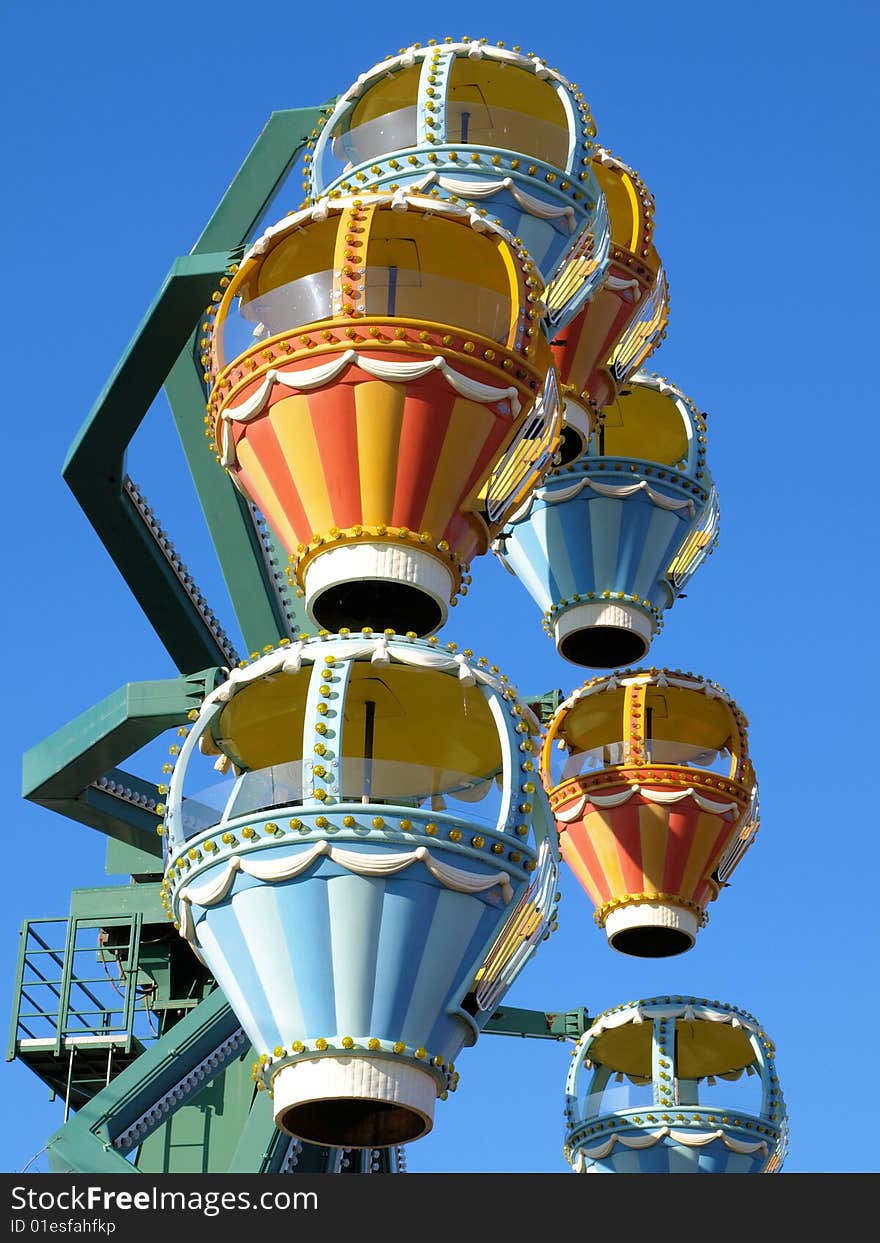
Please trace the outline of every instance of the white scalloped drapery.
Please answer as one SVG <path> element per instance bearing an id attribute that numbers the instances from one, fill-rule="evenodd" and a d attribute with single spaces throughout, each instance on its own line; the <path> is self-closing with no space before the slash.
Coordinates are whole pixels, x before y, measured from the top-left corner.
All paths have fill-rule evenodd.
<path id="1" fill-rule="evenodd" d="M 702 1020 L 711 1022 L 728 1023 L 735 1029 L 741 1028 L 754 1033 L 760 1031 L 756 1020 L 730 1010 L 717 1010 L 707 1006 L 684 1003 L 685 1004 L 651 1005 L 647 1010 L 640 1007 L 631 1007 L 619 1012 L 600 1016 L 585 1034 L 584 1039 L 594 1039 L 607 1030 L 633 1023 L 637 1024 L 655 1019 L 681 1018 L 686 1021 Z"/>
<path id="2" fill-rule="evenodd" d="M 347 349 L 332 361 L 309 368 L 288 372 L 270 369 L 260 385 L 251 396 L 237 405 L 226 407 L 221 414 L 220 454 L 223 466 L 232 467 L 236 461 L 234 441 L 230 429 L 230 423 L 246 424 L 263 411 L 274 387 L 278 385 L 294 390 L 310 390 L 326 385 L 339 377 L 348 367 L 355 365 L 376 379 L 405 384 L 425 377 L 433 371 L 439 372 L 454 391 L 467 399 L 487 405 L 508 399 L 514 418 L 520 413 L 521 405 L 516 387 L 501 388 L 475 380 L 456 370 L 440 355 L 424 361 L 403 362 L 375 359 L 353 349 Z"/>
<path id="3" fill-rule="evenodd" d="M 302 874 L 323 857 L 357 875 L 373 877 L 383 877 L 395 874 L 417 863 L 422 863 L 442 885 L 461 893 L 476 894 L 499 885 L 504 903 L 509 903 L 513 895 L 509 874 L 503 871 L 488 875 L 469 871 L 446 864 L 435 858 L 426 847 L 420 846 L 405 852 L 383 853 L 346 850 L 323 839 L 309 848 L 276 860 L 261 860 L 232 856 L 215 879 L 199 887 L 186 886 L 180 892 L 181 935 L 191 943 L 196 935 L 191 910 L 193 904 L 205 908 L 215 905 L 226 897 L 239 873 L 270 884 L 286 881 Z"/>
<path id="4" fill-rule="evenodd" d="M 751 1154 L 759 1152 L 767 1156 L 768 1148 L 766 1141 L 761 1140 L 754 1142 L 737 1139 L 720 1129 L 707 1132 L 690 1132 L 665 1126 L 655 1131 L 650 1131 L 638 1136 L 611 1135 L 608 1140 L 594 1147 L 580 1149 L 573 1163 L 573 1169 L 579 1173 L 583 1172 L 587 1160 L 601 1160 L 609 1155 L 617 1144 L 630 1149 L 645 1149 L 654 1146 L 667 1137 L 673 1142 L 688 1147 L 702 1147 L 720 1139 L 730 1151 L 740 1154 Z"/>
<path id="5" fill-rule="evenodd" d="M 504 190 L 508 191 L 522 210 L 541 219 L 555 220 L 563 217 L 567 218 L 569 231 L 573 232 L 576 226 L 575 210 L 569 205 L 555 205 L 547 203 L 529 194 L 520 187 L 509 177 L 491 181 L 476 181 L 462 180 L 445 176 L 436 176 L 437 183 L 444 189 L 463 198 L 483 199 L 491 197 Z M 431 178 L 426 178 L 425 183 L 429 182 Z"/>
<path id="6" fill-rule="evenodd" d="M 569 823 L 577 820 L 582 814 L 588 802 L 599 808 L 615 808 L 622 805 L 638 794 L 648 802 L 664 805 L 676 803 L 691 797 L 700 809 L 706 812 L 722 815 L 738 809 L 739 805 L 735 802 L 718 802 L 707 798 L 691 787 L 678 791 L 648 790 L 638 784 L 633 784 L 625 791 L 610 795 L 585 794 L 572 806 L 554 813 L 557 820 Z"/>

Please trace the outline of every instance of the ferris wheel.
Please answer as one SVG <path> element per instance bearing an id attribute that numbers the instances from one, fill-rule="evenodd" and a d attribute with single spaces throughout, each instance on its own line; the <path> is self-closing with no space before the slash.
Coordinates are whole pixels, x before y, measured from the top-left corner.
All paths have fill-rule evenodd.
<path id="1" fill-rule="evenodd" d="M 331 106 L 275 114 L 192 254 L 177 262 L 68 457 L 64 476 L 179 668 L 179 678 L 132 684 L 29 753 L 25 794 L 110 835 L 136 883 L 94 895 L 52 931 L 31 920 L 23 932 L 12 1051 L 65 1099 L 65 1121 L 47 1145 L 55 1170 L 166 1172 L 174 1118 L 212 1089 L 228 1106 L 205 1169 L 390 1173 L 405 1167 L 405 1148 L 439 1126 L 471 1047 L 484 1035 L 527 1035 L 572 1043 L 562 1154 L 573 1172 L 776 1172 L 784 1161 L 789 1127 L 768 1034 L 749 1012 L 723 1002 L 670 993 L 595 1012 L 504 1011 L 504 996 L 556 928 L 560 868 L 575 875 L 612 952 L 656 960 L 688 952 L 759 829 L 757 784 L 744 712 L 715 680 L 678 669 L 639 668 L 672 607 L 718 541 L 719 501 L 709 464 L 705 415 L 677 384 L 644 368 L 667 332 L 668 280 L 654 243 L 654 199 L 636 172 L 602 145 L 582 91 L 539 57 L 479 39 L 413 45 L 367 70 Z M 125 448 L 164 383 L 249 653 L 237 653 L 124 463 Z M 489 556 L 497 557 L 536 605 L 535 626 L 584 680 L 558 702 L 518 695 L 510 671 L 437 635 Z M 151 781 L 120 767 L 146 742 L 170 731 L 169 755 Z M 301 159 L 306 200 L 272 220 L 264 207 Z M 761 1088 L 750 1110 L 724 1104 L 724 1085 L 751 1076 Z"/>

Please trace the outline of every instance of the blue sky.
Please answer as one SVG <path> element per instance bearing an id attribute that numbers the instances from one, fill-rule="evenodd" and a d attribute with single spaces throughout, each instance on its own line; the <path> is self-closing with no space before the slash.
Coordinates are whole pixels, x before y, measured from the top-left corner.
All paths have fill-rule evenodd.
<path id="1" fill-rule="evenodd" d="M 722 503 L 721 544 L 668 617 L 651 662 L 701 673 L 725 685 L 748 715 L 764 819 L 758 839 L 689 955 L 659 962 L 628 959 L 609 950 L 575 881 L 565 878 L 559 930 L 517 982 L 508 1002 L 548 1010 L 606 1006 L 669 991 L 725 999 L 756 1013 L 778 1045 L 777 1062 L 791 1117 L 790 1172 L 876 1170 L 879 1162 L 870 1114 L 877 1019 L 876 680 L 871 658 L 877 613 L 873 355 L 878 326 L 874 288 L 876 9 L 864 3 L 645 4 L 590 6 L 562 0 L 551 9 L 513 2 L 493 21 L 456 0 L 427 22 L 416 6 L 384 4 L 370 23 L 356 6 L 248 9 L 220 0 L 211 7 L 161 0 L 139 9 L 98 0 L 87 6 L 7 0 L 3 15 L 6 190 L 2 205 L 7 272 L 3 302 L 6 570 L 4 760 L 9 874 L 0 930 L 0 1009 L 10 1008 L 18 926 L 25 917 L 66 914 L 70 887 L 105 884 L 103 839 L 19 798 L 21 752 L 126 681 L 174 676 L 175 670 L 59 475 L 67 449 L 174 258 L 188 252 L 272 110 L 324 102 L 385 54 L 416 40 L 468 33 L 533 49 L 583 87 L 604 144 L 639 171 L 657 198 L 656 242 L 670 275 L 669 338 L 649 365 L 681 386 L 710 415 L 708 453 Z M 562 1110 L 568 1046 L 487 1037 L 460 1058 L 461 1089 L 439 1112 L 434 1134 L 409 1149 L 411 1170 L 562 1171 Z M 522 691 L 572 690 L 583 678 L 552 651 L 530 598 L 488 557 L 473 564 L 474 586 L 442 633 L 496 661 Z M 158 405 L 137 437 L 131 467 L 230 633 L 234 627 L 170 421 Z M 2 1068 L 5 1114 L 17 1121 L 0 1137 L 0 1170 L 19 1170 L 61 1120 L 60 1107 L 23 1065 Z"/>

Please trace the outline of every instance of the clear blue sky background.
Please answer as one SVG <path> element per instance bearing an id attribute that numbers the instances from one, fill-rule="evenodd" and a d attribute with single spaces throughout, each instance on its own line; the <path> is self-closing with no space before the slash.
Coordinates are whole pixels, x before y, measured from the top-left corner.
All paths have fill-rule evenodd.
<path id="1" fill-rule="evenodd" d="M 0 1009 L 9 1013 L 18 927 L 25 917 L 66 914 L 70 887 L 104 884 L 104 844 L 97 834 L 20 800 L 20 753 L 126 681 L 173 676 L 175 669 L 59 476 L 64 454 L 174 258 L 189 250 L 272 110 L 323 102 L 386 54 L 412 41 L 467 33 L 533 48 L 583 87 L 598 123 L 600 140 L 639 170 L 657 198 L 657 244 L 669 270 L 673 306 L 668 340 L 651 363 L 709 411 L 709 455 L 722 500 L 722 543 L 669 616 L 651 659 L 718 679 L 746 710 L 762 793 L 763 829 L 690 954 L 660 963 L 615 956 L 593 924 L 587 897 L 566 877 L 559 930 L 519 980 L 508 1001 L 553 1010 L 680 992 L 730 1000 L 757 1014 L 775 1040 L 793 1127 L 789 1171 L 876 1171 L 877 893 L 876 465 L 876 88 L 877 9 L 863 1 L 754 3 L 506 4 L 494 20 L 455 0 L 428 13 L 415 5 L 251 6 L 156 0 L 146 6 L 5 0 L 3 19 L 4 166 L 4 517 L 7 547 L 3 743 L 7 877 L 0 929 Z M 460 1058 L 461 1089 L 439 1112 L 434 1134 L 409 1149 L 411 1170 L 562 1171 L 562 1110 L 568 1046 L 487 1037 Z M 524 692 L 579 685 L 579 671 L 557 658 L 528 596 L 488 558 L 474 564 L 474 588 L 443 633 L 494 659 Z M 231 634 L 235 631 L 172 427 L 158 405 L 139 436 L 129 463 Z M 61 1120 L 60 1106 L 22 1064 L 0 1070 L 6 1124 L 0 1134 L 0 1170 L 19 1170 Z"/>

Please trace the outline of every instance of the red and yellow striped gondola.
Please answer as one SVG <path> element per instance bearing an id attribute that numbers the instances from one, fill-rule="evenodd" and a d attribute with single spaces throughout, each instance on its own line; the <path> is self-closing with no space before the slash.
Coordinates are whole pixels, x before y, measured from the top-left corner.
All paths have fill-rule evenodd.
<path id="1" fill-rule="evenodd" d="M 636 172 L 600 146 L 592 159 L 592 168 L 604 192 L 611 226 L 611 260 L 605 279 L 596 294 L 552 342 L 554 359 L 565 396 L 563 463 L 573 461 L 584 451 L 605 407 L 615 399 L 627 378 L 636 372 L 665 336 L 668 313 L 667 277 L 654 244 L 654 199 Z M 545 294 L 550 311 L 564 292 L 551 282 Z"/>
<path id="2" fill-rule="evenodd" d="M 661 957 L 683 952 L 693 945 L 708 903 L 717 897 L 758 828 L 756 781 L 748 753 L 747 722 L 739 708 L 718 685 L 679 671 L 631 671 L 589 681 L 560 705 L 549 724 L 542 755 L 542 777 L 560 833 L 560 852 L 594 903 L 596 920 L 615 950 L 638 956 Z"/>
<path id="3" fill-rule="evenodd" d="M 291 572 L 313 621 L 330 630 L 367 626 L 428 634 L 444 622 L 449 605 L 467 586 L 470 559 L 484 552 L 510 509 L 549 470 L 560 429 L 561 412 L 542 396 L 552 366 L 549 346 L 540 330 L 542 283 L 525 250 L 471 207 L 400 192 L 325 200 L 274 225 L 248 252 L 222 296 L 211 336 L 210 363 L 213 383 L 208 420 L 219 460 L 245 495 L 260 509 L 291 555 Z M 500 464 L 513 461 L 516 469 L 496 473 Z"/>

